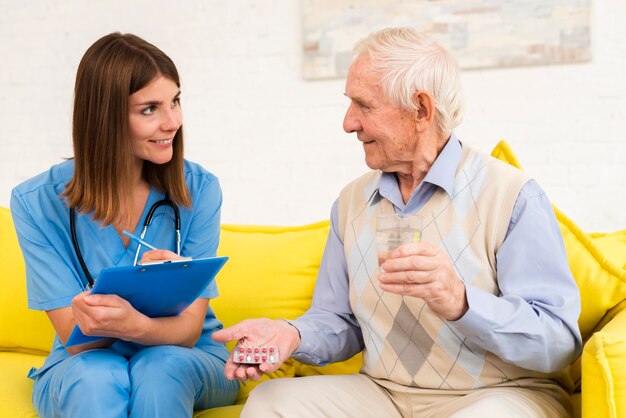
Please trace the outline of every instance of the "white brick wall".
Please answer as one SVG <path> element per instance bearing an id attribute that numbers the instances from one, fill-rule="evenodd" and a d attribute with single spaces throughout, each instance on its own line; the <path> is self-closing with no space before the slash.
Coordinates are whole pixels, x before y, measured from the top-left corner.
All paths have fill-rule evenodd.
<path id="1" fill-rule="evenodd" d="M 299 6 L 296 0 L 185 1 L 177 3 L 154 0 L 67 1 L 63 2 L 0 0 L 0 205 L 8 206 L 11 187 L 71 155 L 70 122 L 72 90 L 76 67 L 86 48 L 99 37 L 114 30 L 136 33 L 160 47 L 174 59 L 182 76 L 188 158 L 200 163 L 220 177 L 225 196 L 222 221 L 230 223 L 299 224 L 325 219 L 340 187 L 366 169 L 359 143 L 342 131 L 341 124 L 346 105 L 342 80 L 306 82 L 301 77 Z M 623 185 L 626 179 L 626 140 L 622 138 L 626 125 L 626 85 L 623 74 L 626 67 L 626 27 L 621 23 L 626 15 L 626 3 L 622 0 L 594 1 L 593 20 L 593 62 L 582 64 L 464 72 L 467 113 L 458 133 L 464 140 L 487 153 L 501 139 L 508 139 L 527 170 L 544 186 L 555 203 L 586 230 L 613 230 L 626 228 L 626 195 Z"/>

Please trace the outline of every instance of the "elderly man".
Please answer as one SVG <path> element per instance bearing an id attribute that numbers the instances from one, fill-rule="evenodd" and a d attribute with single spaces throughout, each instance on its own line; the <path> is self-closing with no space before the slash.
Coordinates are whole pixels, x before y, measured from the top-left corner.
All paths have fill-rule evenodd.
<path id="1" fill-rule="evenodd" d="M 282 361 L 290 356 L 308 364 L 326 364 L 347 359 L 362 350 L 364 363 L 360 374 L 269 380 L 255 389 L 244 407 L 244 417 L 322 417 L 562 417 L 570 415 L 568 396 L 571 385 L 566 368 L 583 346 L 576 322 L 580 311 L 579 293 L 568 267 L 562 238 L 548 198 L 538 184 L 514 168 L 475 151 L 452 133 L 462 119 L 463 107 L 459 68 L 448 51 L 413 30 L 401 28 L 377 31 L 357 44 L 344 91 L 351 102 L 344 119 L 344 131 L 355 134 L 363 146 L 367 166 L 373 170 L 349 184 L 341 193 L 331 212 L 331 227 L 310 310 L 293 321 L 258 319 L 248 320 L 213 335 L 220 341 L 243 339 L 252 344 L 276 344 Z M 424 218 L 421 242 L 405 244 L 393 252 L 378 270 L 374 239 L 377 213 L 417 213 Z M 279 364 L 240 365 L 230 361 L 225 370 L 228 378 L 255 379 L 278 368 Z"/>

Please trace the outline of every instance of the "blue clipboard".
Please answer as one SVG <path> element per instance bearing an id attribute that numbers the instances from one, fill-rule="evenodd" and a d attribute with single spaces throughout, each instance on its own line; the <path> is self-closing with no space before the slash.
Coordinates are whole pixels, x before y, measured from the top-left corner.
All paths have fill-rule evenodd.
<path id="1" fill-rule="evenodd" d="M 198 297 L 215 278 L 217 274 L 229 257 L 212 257 L 201 259 L 187 259 L 145 264 L 136 266 L 116 267 L 103 269 L 100 273 L 91 292 L 93 294 L 115 294 L 125 299 L 138 311 L 150 317 L 164 317 L 178 315 L 195 301 Z M 108 337 L 92 336 L 85 336 L 76 325 L 64 347 L 68 347 L 106 339 Z"/>

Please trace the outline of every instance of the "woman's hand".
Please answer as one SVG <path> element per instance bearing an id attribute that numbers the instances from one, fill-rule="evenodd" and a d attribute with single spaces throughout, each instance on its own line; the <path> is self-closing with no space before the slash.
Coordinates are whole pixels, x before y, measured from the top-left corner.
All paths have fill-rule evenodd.
<path id="1" fill-rule="evenodd" d="M 140 262 L 142 263 L 146 262 L 163 261 L 180 259 L 184 258 L 171 251 L 167 250 L 151 250 L 143 253 Z"/>
<path id="2" fill-rule="evenodd" d="M 71 306 L 47 312 L 63 343 L 67 340 L 75 324 L 80 328 L 83 334 L 91 336 L 105 336 L 110 338 L 103 341 L 65 348 L 69 353 L 74 354 L 93 348 L 106 347 L 116 338 L 147 345 L 161 345 L 166 344 L 193 347 L 201 334 L 209 301 L 204 298 L 199 298 L 180 314 L 172 317 L 151 318 L 134 309 L 130 303 L 117 295 L 91 294 L 87 291 L 79 294 L 72 300 Z M 172 251 L 164 250 L 152 250 L 144 253 L 141 262 L 167 261 L 182 258 Z"/>
<path id="3" fill-rule="evenodd" d="M 72 313 L 76 323 L 84 334 L 90 336 L 104 336 L 128 340 L 137 340 L 142 338 L 142 332 L 147 329 L 149 318 L 134 309 L 130 303 L 117 295 L 92 294 L 83 291 L 72 300 Z M 174 252 L 167 250 L 153 250 L 144 252 L 140 262 L 166 261 L 181 258 Z"/>
<path id="4" fill-rule="evenodd" d="M 141 338 L 142 330 L 146 328 L 144 324 L 149 318 L 137 311 L 124 299 L 116 295 L 95 294 L 93 295 L 88 292 L 83 292 L 72 299 L 72 312 L 76 323 L 84 334 L 90 336 L 104 336 L 128 340 L 135 340 Z"/>

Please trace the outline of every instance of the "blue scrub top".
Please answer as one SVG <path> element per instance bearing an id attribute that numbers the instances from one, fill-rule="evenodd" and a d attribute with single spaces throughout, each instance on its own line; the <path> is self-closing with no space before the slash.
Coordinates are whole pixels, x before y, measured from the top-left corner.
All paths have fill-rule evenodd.
<path id="1" fill-rule="evenodd" d="M 64 198 L 59 197 L 74 173 L 74 161 L 70 160 L 57 165 L 17 186 L 11 195 L 11 211 L 26 266 L 28 301 L 29 308 L 39 310 L 51 310 L 69 306 L 73 297 L 84 290 L 87 282 L 72 244 L 69 222 L 69 211 Z M 181 255 L 196 258 L 215 256 L 219 241 L 222 194 L 218 179 L 199 165 L 185 160 L 184 175 L 193 202 L 190 208 L 180 207 L 181 229 Z M 77 213 L 75 227 L 77 237 L 87 268 L 96 281 L 99 271 L 108 267 L 133 265 L 138 243 L 132 240 L 127 248 L 112 225 L 103 227 L 88 214 Z M 146 233 L 145 240 L 158 248 L 175 251 L 174 213 L 170 206 L 163 205 L 155 211 L 152 222 Z M 213 341 L 210 334 L 223 327 L 209 305 L 205 319 L 202 335 L 195 346 L 226 360 L 229 354 L 224 345 Z M 43 367 L 30 376 L 36 376 L 69 356 L 56 335 L 50 354 Z M 151 189 L 144 210 L 134 233 L 140 235 L 147 214 L 153 204 L 164 198 L 164 193 Z M 142 345 L 119 340 L 110 347 L 130 355 L 141 349 Z M 218 296 L 217 286 L 214 280 L 200 297 L 211 298 Z M 148 248 L 141 247 L 139 258 Z"/>

